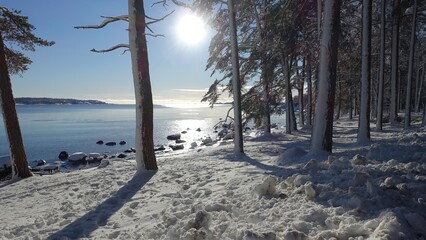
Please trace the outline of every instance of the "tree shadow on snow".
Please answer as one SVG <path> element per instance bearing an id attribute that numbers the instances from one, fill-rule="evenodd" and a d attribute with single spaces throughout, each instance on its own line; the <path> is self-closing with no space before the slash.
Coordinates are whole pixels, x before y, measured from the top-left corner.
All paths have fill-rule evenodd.
<path id="1" fill-rule="evenodd" d="M 109 218 L 122 208 L 124 204 L 128 202 L 155 174 L 157 172 L 145 172 L 142 174 L 136 175 L 124 186 L 120 189 L 112 196 L 99 205 L 94 209 L 57 232 L 47 238 L 51 240 L 65 238 L 70 239 L 78 239 L 83 237 L 87 237 L 98 228 L 107 224 Z"/>
<path id="2" fill-rule="evenodd" d="M 240 156 L 238 156 L 232 153 L 226 154 L 224 159 L 229 161 L 236 162 L 240 162 L 249 164 L 258 168 L 265 171 L 263 174 L 267 174 L 276 176 L 277 177 L 283 177 L 291 175 L 289 172 L 291 170 L 278 166 L 265 164 L 261 162 L 246 155 Z M 250 174 L 259 173 L 254 171 L 253 172 L 249 172 Z"/>

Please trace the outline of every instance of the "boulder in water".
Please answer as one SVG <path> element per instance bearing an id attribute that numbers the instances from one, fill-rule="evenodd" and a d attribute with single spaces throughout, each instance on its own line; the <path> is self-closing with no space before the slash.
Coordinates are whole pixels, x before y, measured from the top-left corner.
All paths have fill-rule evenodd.
<path id="1" fill-rule="evenodd" d="M 120 141 L 119 144 L 121 145 L 125 145 L 126 143 L 126 141 Z"/>
<path id="2" fill-rule="evenodd" d="M 175 134 L 169 135 L 167 137 L 168 140 L 179 140 L 181 138 L 181 134 L 179 133 Z"/>
<path id="3" fill-rule="evenodd" d="M 58 154 L 58 158 L 62 161 L 66 161 L 68 159 L 69 155 L 66 151 L 61 151 L 59 155 Z"/>
<path id="4" fill-rule="evenodd" d="M 115 146 L 116 144 L 116 142 L 108 142 L 104 144 L 107 146 Z"/>
<path id="5" fill-rule="evenodd" d="M 101 145 L 105 143 L 101 140 L 100 140 L 95 143 L 99 145 Z"/>
<path id="6" fill-rule="evenodd" d="M 170 148 L 175 151 L 177 150 L 181 150 L 184 149 L 184 145 L 182 144 L 173 144 L 175 145 L 171 144 L 173 145 L 169 145 Z"/>
<path id="7" fill-rule="evenodd" d="M 87 157 L 88 157 L 85 153 L 81 152 L 77 152 L 72 154 L 68 157 L 68 161 L 72 163 L 81 163 L 85 162 Z"/>
<path id="8" fill-rule="evenodd" d="M 45 160 L 41 159 L 39 160 L 37 160 L 37 166 L 42 166 L 47 164 L 47 162 Z"/>

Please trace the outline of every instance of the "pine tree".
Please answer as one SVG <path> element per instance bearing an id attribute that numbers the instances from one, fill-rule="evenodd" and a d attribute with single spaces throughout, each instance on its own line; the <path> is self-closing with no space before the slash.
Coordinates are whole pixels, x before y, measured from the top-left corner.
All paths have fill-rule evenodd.
<path id="1" fill-rule="evenodd" d="M 15 105 L 15 101 L 13 95 L 11 82 L 9 74 L 19 74 L 28 69 L 28 66 L 32 61 L 21 52 L 7 47 L 6 43 L 18 46 L 23 50 L 34 51 L 36 46 L 51 46 L 55 42 L 50 42 L 37 37 L 31 32 L 36 28 L 28 22 L 28 18 L 20 15 L 19 11 L 8 9 L 0 6 L 0 101 L 2 108 L 2 112 L 9 144 L 10 155 L 12 170 L 12 180 L 33 176 L 29 170 L 23 142 Z"/>
<path id="2" fill-rule="evenodd" d="M 315 154 L 322 151 L 331 152 L 332 150 L 332 136 L 334 107 L 334 103 L 336 84 L 337 54 L 338 56 L 338 36 L 340 29 L 340 14 L 341 0 L 326 0 L 324 6 L 324 17 L 321 41 L 319 84 L 318 96 L 315 109 L 314 124 L 312 134 L 312 140 L 310 154 Z"/>

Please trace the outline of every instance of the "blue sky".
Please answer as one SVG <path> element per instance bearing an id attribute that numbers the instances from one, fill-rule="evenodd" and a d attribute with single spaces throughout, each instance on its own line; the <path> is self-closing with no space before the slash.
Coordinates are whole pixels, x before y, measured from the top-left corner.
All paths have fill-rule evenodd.
<path id="1" fill-rule="evenodd" d="M 128 43 L 127 23 L 113 23 L 102 29 L 74 29 L 74 26 L 99 24 L 103 19 L 99 16 L 116 16 L 127 14 L 127 1 L 121 0 L 74 0 L 70 1 L 44 0 L 29 1 L 25 0 L 3 0 L 1 4 L 6 7 L 22 11 L 22 15 L 28 16 L 30 22 L 37 28 L 35 32 L 39 37 L 57 42 L 53 47 L 39 47 L 35 53 L 28 53 L 33 62 L 29 70 L 21 76 L 12 76 L 13 89 L 15 97 L 54 97 L 103 100 L 116 103 L 131 103 L 134 98 L 134 93 L 129 52 L 123 55 L 121 50 L 102 54 L 89 52 L 91 48 L 104 49 L 119 43 Z M 155 104 L 197 104 L 214 79 L 210 78 L 210 71 L 204 71 L 208 55 L 209 36 L 196 46 L 190 46 L 182 42 L 178 37 L 176 27 L 178 19 L 186 13 L 184 9 L 178 9 L 173 15 L 152 27 L 156 33 L 165 34 L 166 38 L 156 38 L 148 37 L 148 46 L 151 76 L 154 99 Z M 146 12 L 149 16 L 159 18 L 176 8 L 170 3 L 166 10 L 162 5 L 150 6 L 156 1 L 145 1 Z"/>

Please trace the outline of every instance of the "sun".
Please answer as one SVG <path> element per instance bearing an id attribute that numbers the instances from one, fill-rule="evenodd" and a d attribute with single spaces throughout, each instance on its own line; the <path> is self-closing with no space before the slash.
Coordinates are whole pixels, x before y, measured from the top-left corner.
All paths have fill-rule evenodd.
<path id="1" fill-rule="evenodd" d="M 196 15 L 189 13 L 184 15 L 178 20 L 177 29 L 178 36 L 181 42 L 192 46 L 200 44 L 204 39 L 206 35 L 206 26 L 202 18 Z"/>

